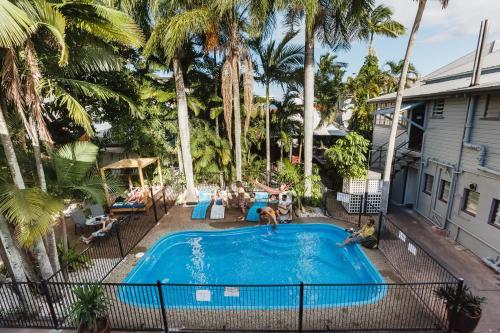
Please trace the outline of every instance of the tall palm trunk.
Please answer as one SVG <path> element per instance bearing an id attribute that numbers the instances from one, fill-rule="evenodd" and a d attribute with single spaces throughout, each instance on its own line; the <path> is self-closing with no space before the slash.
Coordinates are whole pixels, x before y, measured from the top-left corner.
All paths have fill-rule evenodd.
<path id="1" fill-rule="evenodd" d="M 403 93 L 407 79 L 408 70 L 413 49 L 419 27 L 425 8 L 427 0 L 419 0 L 419 4 L 407 47 L 400 78 L 399 81 L 395 104 L 393 119 L 390 132 L 386 156 L 383 179 L 383 187 L 381 205 L 381 209 L 383 212 L 387 212 L 389 201 L 390 185 L 392 169 L 392 165 L 394 154 L 395 143 L 401 106 L 402 105 Z"/>
<path id="2" fill-rule="evenodd" d="M 182 69 L 179 56 L 177 53 L 172 60 L 174 72 L 176 91 L 178 113 L 179 133 L 185 177 L 186 178 L 187 196 L 188 201 L 193 201 L 196 193 L 195 189 L 190 142 L 189 120 L 188 113 L 187 101 Z"/>
<path id="3" fill-rule="evenodd" d="M 42 191 L 47 192 L 47 188 L 45 174 L 42 162 L 41 155 L 40 142 L 38 137 L 32 139 L 32 143 L 35 159 L 36 168 L 39 181 L 40 187 Z M 60 271 L 60 264 L 58 255 L 57 250 L 55 233 L 53 227 L 51 227 L 46 237 L 47 248 L 48 256 L 54 272 Z M 39 135 L 37 130 L 33 131 L 35 136 Z M 60 222 L 64 223 L 64 219 Z M 65 247 L 67 249 L 67 243 Z M 65 228 L 65 226 L 62 227 Z"/>
<path id="4" fill-rule="evenodd" d="M 242 132 L 241 129 L 241 121 L 239 81 L 239 55 L 237 51 L 233 51 L 232 56 L 232 79 L 234 122 L 234 130 L 235 142 L 234 142 L 236 174 L 237 180 L 242 180 L 242 162 L 241 139 Z"/>
<path id="5" fill-rule="evenodd" d="M 14 149 L 3 113 L 3 105 L 0 109 L 0 138 L 5 154 L 6 158 L 15 186 L 20 189 L 25 189 L 25 184 L 20 169 Z M 33 247 L 33 252 L 35 255 L 38 262 L 41 275 L 43 279 L 48 278 L 54 274 L 42 239 L 40 238 L 35 243 Z"/>
<path id="6" fill-rule="evenodd" d="M 180 144 L 180 140 L 177 140 L 176 145 L 177 156 L 178 162 L 178 166 L 180 174 L 183 175 L 184 173 L 184 167 L 182 155 L 182 150 Z"/>
<path id="7" fill-rule="evenodd" d="M 310 198 L 312 193 L 311 184 L 313 148 L 313 123 L 314 101 L 314 32 L 312 28 L 306 28 L 305 48 L 304 69 L 304 166 L 305 188 L 305 199 Z M 309 17 L 306 17 L 306 21 L 308 21 Z M 306 27 L 308 27 L 308 22 L 306 22 Z"/>
<path id="8" fill-rule="evenodd" d="M 271 165 L 270 141 L 270 91 L 269 93 L 270 88 L 270 84 L 268 80 L 267 80 L 265 85 L 266 103 L 265 117 L 266 135 L 266 180 L 268 184 L 270 183 Z"/>

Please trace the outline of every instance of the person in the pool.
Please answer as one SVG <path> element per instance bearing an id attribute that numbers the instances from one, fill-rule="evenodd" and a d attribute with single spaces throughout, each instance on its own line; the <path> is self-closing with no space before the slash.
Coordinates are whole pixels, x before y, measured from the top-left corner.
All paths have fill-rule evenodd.
<path id="1" fill-rule="evenodd" d="M 277 224 L 276 213 L 271 207 L 265 206 L 267 207 L 259 208 L 257 210 L 258 215 L 259 213 L 259 225 L 263 224 L 264 219 L 267 219 L 267 225 L 272 224 L 274 229 L 275 228 Z"/>
<path id="2" fill-rule="evenodd" d="M 362 228 L 348 236 L 342 243 L 338 243 L 337 246 L 344 246 L 348 244 L 355 243 L 359 243 L 371 236 L 375 233 L 375 220 L 371 218 L 370 218 L 367 223 Z"/>

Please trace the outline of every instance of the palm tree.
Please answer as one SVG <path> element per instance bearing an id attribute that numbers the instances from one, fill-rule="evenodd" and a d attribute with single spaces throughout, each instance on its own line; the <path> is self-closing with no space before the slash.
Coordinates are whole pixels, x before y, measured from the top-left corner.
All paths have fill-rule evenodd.
<path id="1" fill-rule="evenodd" d="M 410 61 L 419 27 L 424 13 L 427 0 L 418 0 L 418 7 L 408 43 L 402 68 L 397 91 L 396 96 L 393 119 L 399 119 L 403 96 L 404 91 L 407 80 L 407 76 L 410 65 Z M 392 122 L 391 130 L 388 142 L 384 171 L 383 182 L 383 188 L 381 205 L 381 209 L 383 212 L 387 212 L 389 201 L 389 196 L 390 180 L 392 168 L 392 163 L 394 155 L 395 142 L 398 125 L 397 120 Z M 440 0 L 443 9 L 447 7 L 449 0 Z"/>
<path id="2" fill-rule="evenodd" d="M 182 47 L 186 45 L 190 35 L 190 31 L 181 31 L 185 24 L 191 25 L 197 23 L 190 10 L 192 8 L 189 1 L 175 3 L 167 4 L 162 8 L 160 12 L 166 15 L 158 15 L 150 37 L 146 45 L 144 52 L 146 56 L 149 56 L 161 48 L 164 54 L 166 62 L 172 64 L 175 83 L 180 144 L 183 168 L 189 200 L 193 199 L 195 195 L 195 189 L 192 157 L 191 153 L 190 132 L 188 110 L 188 104 L 181 60 L 182 52 Z M 175 15 L 176 12 L 182 13 Z"/>
<path id="3" fill-rule="evenodd" d="M 260 82 L 265 86 L 265 110 L 266 132 L 266 172 L 267 182 L 270 182 L 271 167 L 270 144 L 270 84 L 280 84 L 283 88 L 285 83 L 288 79 L 290 74 L 295 68 L 303 63 L 304 56 L 303 47 L 295 45 L 290 45 L 290 41 L 296 36 L 298 32 L 289 32 L 284 37 L 277 45 L 275 40 L 270 41 L 266 44 L 261 35 L 250 43 L 252 50 L 257 54 L 259 62 L 259 73 L 256 80 Z"/>
<path id="4" fill-rule="evenodd" d="M 215 0 L 217 1 L 195 3 L 189 2 L 182 4 L 177 3 L 178 13 L 158 24 L 150 39 L 151 47 L 155 45 L 161 45 L 166 56 L 174 61 L 174 57 L 188 40 L 195 35 L 202 35 L 210 45 L 209 50 L 218 49 L 224 54 L 224 60 L 221 72 L 221 91 L 223 99 L 224 115 L 229 142 L 232 146 L 232 118 L 234 113 L 234 144 L 236 175 L 237 180 L 242 178 L 241 114 L 240 95 L 240 62 L 243 58 L 245 72 L 244 81 L 245 91 L 244 95 L 246 112 L 251 112 L 252 106 L 251 80 L 253 77 L 252 70 L 252 63 L 249 58 L 249 53 L 245 45 L 246 35 L 250 30 L 253 34 L 262 26 L 267 19 L 270 8 L 268 4 L 263 5 L 259 0 L 233 1 Z M 218 46 L 219 40 L 213 36 L 223 35 L 223 44 Z M 155 30 L 162 33 L 155 34 Z M 190 163 L 183 161 L 185 165 Z"/>
<path id="5" fill-rule="evenodd" d="M 392 80 L 388 82 L 386 90 L 387 93 L 396 91 L 397 87 L 397 83 L 401 74 L 404 63 L 403 59 L 399 61 L 388 61 L 384 64 L 389 68 L 386 72 Z M 419 73 L 411 62 L 408 67 L 407 80 L 406 78 L 405 88 L 409 87 L 410 83 L 413 84 L 417 81 L 419 77 Z"/>
<path id="6" fill-rule="evenodd" d="M 357 36 L 362 25 L 362 16 L 372 8 L 373 0 L 339 0 L 334 2 L 313 0 L 288 0 L 287 21 L 293 25 L 305 16 L 305 45 L 304 74 L 304 168 L 305 188 L 305 197 L 310 199 L 312 192 L 311 184 L 312 170 L 313 135 L 314 89 L 314 47 L 316 38 L 333 49 L 347 47 L 350 41 Z"/>
<path id="7" fill-rule="evenodd" d="M 87 44 L 94 40 L 113 41 L 126 46 L 141 46 L 142 36 L 131 20 L 125 14 L 100 5 L 69 2 L 57 6 L 40 0 L 35 1 L 23 3 L 22 9 L 32 18 L 34 28 L 24 44 L 25 88 L 24 94 L 20 90 L 22 89 L 16 64 L 18 60 L 13 49 L 7 50 L 2 70 L 3 84 L 8 92 L 8 96 L 16 106 L 32 144 L 40 186 L 43 191 L 47 191 L 45 175 L 41 159 L 40 139 L 50 144 L 52 141 L 43 118 L 42 94 L 53 98 L 55 103 L 67 110 L 71 119 L 82 126 L 89 135 L 93 134 L 90 118 L 85 109 L 78 101 L 78 95 L 89 97 L 96 97 L 104 101 L 111 98 L 121 98 L 130 104 L 133 111 L 136 107 L 125 97 L 97 84 L 68 78 L 66 71 L 52 68 L 42 74 L 33 39 L 39 44 L 51 43 L 55 40 L 59 45 L 58 65 L 68 67 L 70 72 L 78 72 L 81 76 L 82 69 L 93 72 L 116 68 L 116 58 L 110 53 L 105 53 L 106 57 L 102 57 L 107 44 L 103 43 L 97 44 L 102 46 L 88 50 L 83 57 L 75 57 L 75 64 L 68 65 L 70 51 L 66 43 L 83 45 L 78 40 L 82 38 L 77 32 L 84 32 Z M 51 227 L 46 237 L 49 256 L 53 268 L 56 272 L 60 267 L 56 247 L 55 235 Z M 51 32 L 51 38 L 35 38 L 44 33 L 40 30 Z M 83 23 L 94 25 L 94 29 L 85 28 Z M 66 27 L 77 28 L 66 34 Z M 108 29 L 102 32 L 99 27 Z M 24 115 L 24 107 L 28 114 Z M 95 60 L 101 57 L 97 64 Z M 20 95 L 24 95 L 22 101 Z"/>
<path id="8" fill-rule="evenodd" d="M 368 52 L 369 54 L 373 52 L 373 40 L 375 35 L 380 35 L 392 38 L 396 38 L 404 34 L 406 30 L 402 24 L 392 19 L 393 11 L 390 7 L 383 5 L 379 5 L 373 9 L 366 12 L 363 18 L 364 22 L 358 34 L 359 39 L 366 40 L 368 41 Z"/>
<path id="9" fill-rule="evenodd" d="M 78 124 L 82 124 L 89 134 L 93 133 L 90 120 L 84 108 L 74 96 L 70 94 L 71 89 L 76 90 L 81 94 L 104 99 L 120 97 L 129 102 L 127 98 L 96 84 L 74 80 L 57 78 L 45 79 L 41 75 L 34 45 L 32 39 L 41 27 L 50 32 L 52 36 L 51 40 L 46 40 L 46 35 L 42 35 L 38 42 L 51 44 L 54 40 L 60 47 L 59 65 L 67 65 L 69 53 L 66 41 L 74 42 L 78 35 L 78 31 L 83 31 L 87 39 L 91 36 L 97 36 L 106 42 L 113 41 L 126 45 L 141 46 L 142 37 L 131 21 L 124 14 L 96 4 L 73 2 L 66 2 L 62 5 L 46 3 L 40 0 L 31 2 L 22 2 L 17 9 L 7 4 L 1 3 L 9 9 L 8 13 L 15 13 L 8 22 L 7 32 L 14 30 L 16 22 L 24 22 L 24 17 L 29 16 L 32 20 L 29 27 L 29 33 L 19 40 L 19 46 L 24 46 L 24 61 L 26 68 L 26 91 L 22 100 L 21 87 L 16 65 L 17 58 L 13 49 L 7 48 L 4 54 L 4 65 L 2 69 L 2 83 L 5 88 L 7 96 L 15 105 L 22 119 L 33 145 L 36 165 L 40 185 L 43 191 L 47 191 L 44 171 L 41 162 L 41 155 L 39 137 L 46 142 L 51 142 L 50 136 L 45 127 L 42 114 L 42 99 L 40 92 L 44 91 L 53 98 L 56 103 L 68 109 L 70 117 Z M 93 52 L 87 52 L 85 57 L 77 57 L 79 66 L 90 68 L 109 65 L 109 57 L 102 57 L 95 67 L 96 61 L 102 55 L 101 48 L 97 47 Z M 59 265 L 53 230 L 49 228 L 48 232 L 47 243 L 50 255 L 50 260 L 53 270 L 59 270 Z M 12 166 L 17 178 L 15 183 L 23 188 L 24 184 L 21 173 L 16 171 L 16 167 Z M 2 48 L 16 46 L 9 40 L 8 36 L 2 36 Z M 25 105 L 30 112 L 26 117 L 23 110 Z M 68 35 L 65 30 L 66 26 L 73 28 Z M 38 243 L 34 245 L 41 251 L 42 247 Z M 49 273 L 47 269 L 42 275 Z M 40 258 L 44 259 L 43 253 Z"/>
<path id="10" fill-rule="evenodd" d="M 50 168 L 54 177 L 50 181 L 51 187 L 54 193 L 58 198 L 61 203 L 68 199 L 79 198 L 89 198 L 93 201 L 101 205 L 105 203 L 104 193 L 104 181 L 96 169 L 96 162 L 99 149 L 93 143 L 82 141 L 72 143 L 64 145 L 51 153 Z M 62 236 L 63 252 L 67 254 L 68 246 L 66 225 L 64 219 L 64 214 L 62 209 L 57 212 L 60 217 L 62 229 Z M 107 179 L 106 184 L 110 193 L 119 193 L 122 188 L 111 179 Z"/>

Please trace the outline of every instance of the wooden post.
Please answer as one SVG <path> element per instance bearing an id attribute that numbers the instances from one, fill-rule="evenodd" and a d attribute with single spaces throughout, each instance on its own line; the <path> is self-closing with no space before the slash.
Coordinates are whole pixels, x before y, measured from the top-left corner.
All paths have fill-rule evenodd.
<path id="1" fill-rule="evenodd" d="M 164 185 L 163 180 L 161 164 L 160 159 L 159 157 L 157 160 L 157 166 L 159 178 L 161 187 L 165 186 Z"/>
<path id="2" fill-rule="evenodd" d="M 137 159 L 138 167 L 138 171 L 140 180 L 140 184 L 143 189 L 144 187 L 144 179 L 142 169 L 142 165 L 139 159 Z"/>
<path id="3" fill-rule="evenodd" d="M 129 189 L 132 189 L 133 187 L 133 183 L 131 178 L 130 169 L 128 172 L 128 181 Z"/>
<path id="4" fill-rule="evenodd" d="M 105 173 L 105 168 L 99 168 L 104 185 L 104 191 L 106 202 L 108 209 L 112 208 L 111 207 L 111 203 L 109 195 L 109 191 L 108 186 L 106 182 Z"/>

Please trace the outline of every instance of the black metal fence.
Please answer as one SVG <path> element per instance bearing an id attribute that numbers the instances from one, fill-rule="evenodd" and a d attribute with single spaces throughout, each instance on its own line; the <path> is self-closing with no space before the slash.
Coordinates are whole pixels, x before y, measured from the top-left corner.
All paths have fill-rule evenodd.
<path id="1" fill-rule="evenodd" d="M 349 213 L 345 206 L 353 203 L 342 202 L 338 198 L 338 194 L 341 192 L 330 189 L 325 189 L 323 192 L 323 209 L 325 214 L 336 220 L 348 223 L 358 227 L 367 222 L 371 218 L 378 219 L 378 207 L 375 207 L 370 201 L 370 194 L 366 193 L 360 194 L 348 194 L 350 201 L 354 203 L 356 212 L 354 213 Z"/>
<path id="2" fill-rule="evenodd" d="M 447 311 L 445 305 L 433 295 L 438 287 L 454 284 L 458 282 L 434 283 L 362 284 L 228 285 L 128 284 L 101 283 L 102 287 L 110 303 L 108 316 L 113 329 L 122 330 L 195 331 L 309 331 L 430 330 L 442 331 L 447 329 Z M 3 309 L 8 301 L 12 311 L 0 314 L 0 326 L 7 327 L 72 328 L 77 326 L 75 319 L 70 316 L 71 305 L 77 300 L 72 290 L 83 283 L 55 283 L 3 284 L 0 289 L 0 305 Z M 28 296 L 23 304 L 15 290 L 20 288 Z"/>
<path id="3" fill-rule="evenodd" d="M 168 207 L 160 207 L 164 200 L 155 205 L 156 214 L 129 216 L 118 224 L 109 237 L 100 240 L 85 250 L 81 255 L 89 257 L 90 265 L 74 272 L 65 272 L 65 268 L 46 281 L 35 283 L 4 283 L 0 285 L 0 327 L 63 328 L 75 328 L 77 324 L 70 314 L 72 305 L 76 300 L 74 289 L 79 286 L 91 283 L 100 283 L 110 303 L 108 315 L 112 329 L 135 331 L 184 331 L 189 332 L 212 331 L 278 331 L 282 332 L 323 331 L 379 331 L 402 330 L 443 331 L 448 329 L 448 310 L 445 303 L 434 295 L 438 288 L 451 285 L 460 286 L 463 282 L 456 278 L 386 216 L 365 213 L 344 215 L 344 221 L 357 225 L 370 217 L 378 219 L 378 248 L 399 274 L 398 283 L 362 284 L 301 284 L 279 285 L 204 285 L 182 284 L 134 284 L 102 282 L 154 225 L 156 220 Z M 337 214 L 334 218 L 341 219 L 337 209 Z"/>
<path id="4" fill-rule="evenodd" d="M 102 282 L 109 274 L 123 259 L 144 237 L 149 232 L 168 210 L 170 200 L 165 197 L 165 189 L 157 194 L 151 208 L 145 212 L 135 212 L 125 215 L 120 215 L 108 235 L 96 239 L 84 250 L 79 254 L 82 264 L 78 269 L 72 270 L 69 264 L 63 264 L 61 269 L 55 273 L 52 277 L 48 278 L 46 282 Z"/>

